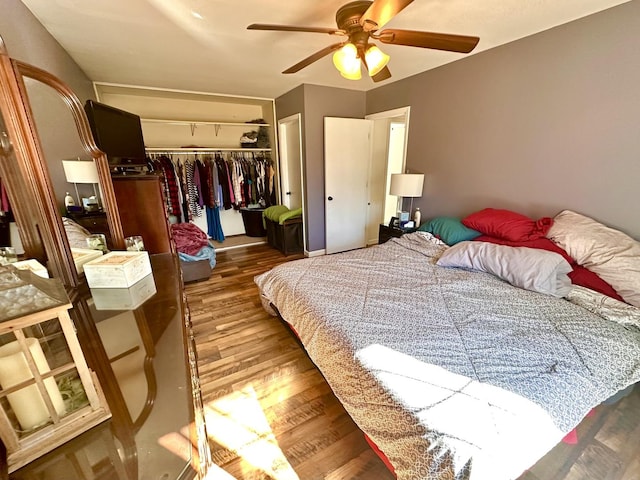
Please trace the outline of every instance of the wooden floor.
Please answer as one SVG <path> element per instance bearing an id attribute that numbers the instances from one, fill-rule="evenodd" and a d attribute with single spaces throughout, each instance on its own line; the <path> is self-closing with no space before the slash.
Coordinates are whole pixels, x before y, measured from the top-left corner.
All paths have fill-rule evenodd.
<path id="1" fill-rule="evenodd" d="M 390 480 L 395 478 L 367 445 L 361 433 L 341 406 L 320 374 L 283 324 L 276 318 L 269 316 L 262 307 L 253 277 L 283 262 L 295 259 L 300 256 L 285 256 L 265 245 L 218 252 L 216 266 L 209 281 L 187 284 L 187 294 L 199 358 L 198 362 L 211 447 L 217 468 L 211 478 L 246 480 L 272 479 L 277 480 L 354 479 Z M 640 389 L 636 388 L 633 394 L 613 406 L 600 406 L 578 428 L 578 445 L 560 444 L 522 476 L 520 480 L 640 480 Z"/>
<path id="2" fill-rule="evenodd" d="M 266 235 L 265 237 L 250 237 L 246 235 L 242 234 L 243 235 L 234 235 L 226 237 L 224 241 L 220 242 L 212 240 L 210 241 L 214 248 L 215 248 L 216 252 L 220 252 L 245 246 L 254 246 L 260 244 L 265 244 L 267 241 Z"/>

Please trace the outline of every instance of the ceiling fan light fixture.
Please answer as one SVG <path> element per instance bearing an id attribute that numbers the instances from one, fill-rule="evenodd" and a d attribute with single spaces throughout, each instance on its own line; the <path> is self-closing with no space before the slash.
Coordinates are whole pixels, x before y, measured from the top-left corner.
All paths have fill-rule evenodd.
<path id="1" fill-rule="evenodd" d="M 373 77 L 378 73 L 389 63 L 390 57 L 379 49 L 376 45 L 371 45 L 366 51 L 365 55 L 365 59 L 368 67 L 369 75 Z"/>
<path id="2" fill-rule="evenodd" d="M 355 44 L 347 43 L 334 53 L 333 58 L 333 63 L 343 77 L 353 80 L 357 80 L 361 78 L 361 64 Z"/>
<path id="3" fill-rule="evenodd" d="M 352 80 L 358 80 L 362 78 L 360 69 L 359 69 L 349 73 L 340 72 L 341 76 L 342 76 L 347 79 Z"/>

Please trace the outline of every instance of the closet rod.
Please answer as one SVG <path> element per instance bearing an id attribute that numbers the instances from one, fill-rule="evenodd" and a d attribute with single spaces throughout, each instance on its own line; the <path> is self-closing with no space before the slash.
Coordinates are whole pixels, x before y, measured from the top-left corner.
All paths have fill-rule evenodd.
<path id="1" fill-rule="evenodd" d="M 194 154 L 206 152 L 270 152 L 272 148 L 224 148 L 204 147 L 182 148 L 171 148 L 151 147 L 144 149 L 150 153 L 171 153 Z"/>

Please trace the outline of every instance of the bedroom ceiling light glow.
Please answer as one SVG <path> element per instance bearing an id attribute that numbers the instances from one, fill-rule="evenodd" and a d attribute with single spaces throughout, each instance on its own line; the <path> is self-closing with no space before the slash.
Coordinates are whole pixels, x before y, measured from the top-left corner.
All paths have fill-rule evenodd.
<path id="1" fill-rule="evenodd" d="M 348 79 L 357 80 L 361 78 L 360 65 L 360 61 L 356 47 L 353 43 L 347 43 L 334 53 L 333 58 L 333 63 L 342 76 Z"/>
<path id="2" fill-rule="evenodd" d="M 366 63 L 368 67 L 369 75 L 372 77 L 378 73 L 388 64 L 390 57 L 379 49 L 376 45 L 372 45 L 366 50 L 365 57 Z"/>
<path id="3" fill-rule="evenodd" d="M 373 77 L 377 74 L 388 64 L 390 57 L 379 49 L 376 45 L 370 44 L 364 54 L 359 53 L 358 47 L 349 41 L 333 54 L 333 62 L 335 66 L 344 78 L 358 81 L 361 77 L 361 60 L 363 56 L 369 76 Z"/>

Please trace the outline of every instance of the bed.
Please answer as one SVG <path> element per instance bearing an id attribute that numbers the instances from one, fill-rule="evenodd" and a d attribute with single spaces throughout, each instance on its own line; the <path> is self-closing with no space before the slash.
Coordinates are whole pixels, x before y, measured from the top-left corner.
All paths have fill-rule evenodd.
<path id="1" fill-rule="evenodd" d="M 516 479 L 572 430 L 593 407 L 640 379 L 640 309 L 582 287 L 570 288 L 565 298 L 513 286 L 495 274 L 464 268 L 445 267 L 436 264 L 451 248 L 427 232 L 415 232 L 374 247 L 285 263 L 255 278 L 265 309 L 282 317 L 298 335 L 304 347 L 352 418 L 390 461 L 398 479 Z"/>

